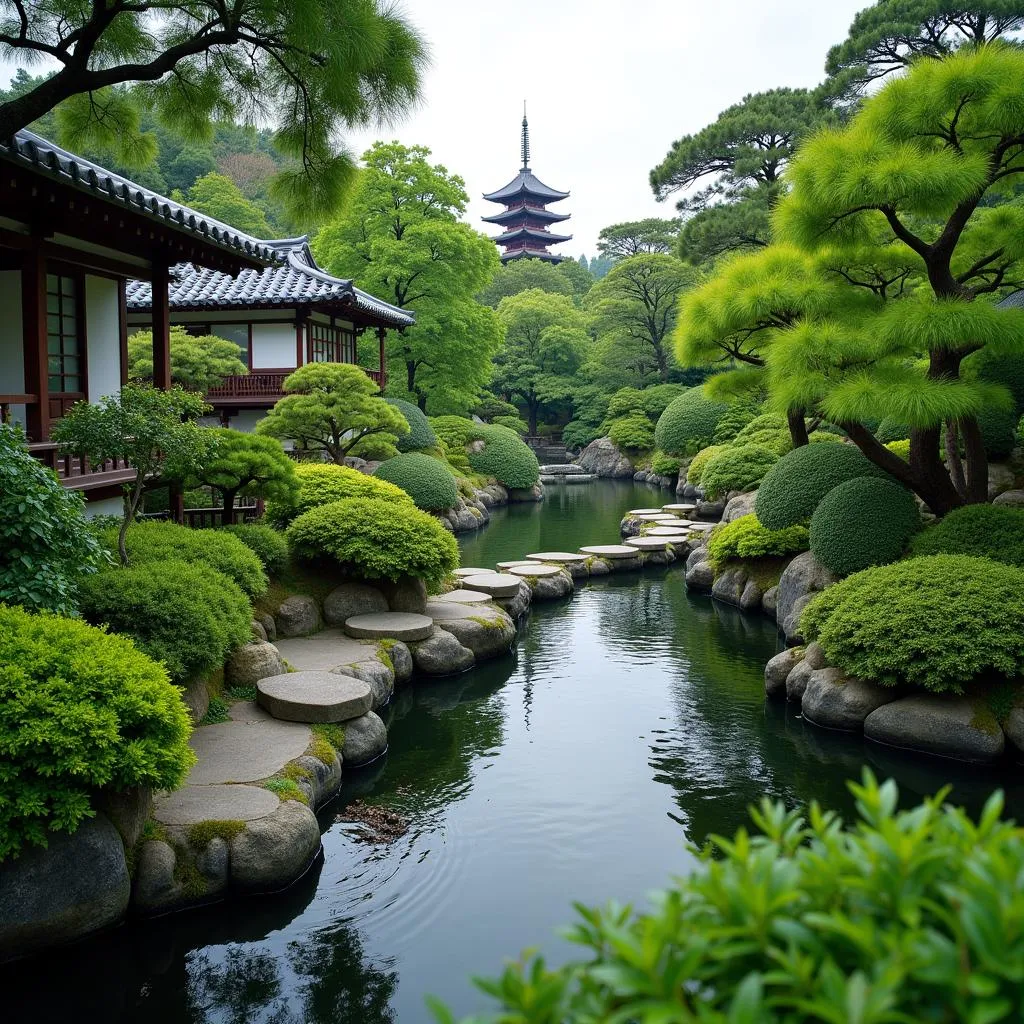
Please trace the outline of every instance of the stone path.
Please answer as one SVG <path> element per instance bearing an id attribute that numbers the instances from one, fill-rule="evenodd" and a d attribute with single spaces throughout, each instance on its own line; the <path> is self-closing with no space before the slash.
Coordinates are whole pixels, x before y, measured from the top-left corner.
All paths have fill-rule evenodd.
<path id="1" fill-rule="evenodd" d="M 296 722 L 319 723 L 337 723 L 356 718 L 372 710 L 373 698 L 369 684 L 360 679 L 336 672 L 314 671 L 307 670 L 267 677 L 257 683 L 258 703 L 277 719 Z"/>
<path id="2" fill-rule="evenodd" d="M 404 641 L 424 640 L 432 634 L 433 623 L 429 617 L 413 613 L 395 612 L 381 612 L 354 616 L 346 620 L 343 628 L 348 635 L 358 638 L 393 639 Z"/>

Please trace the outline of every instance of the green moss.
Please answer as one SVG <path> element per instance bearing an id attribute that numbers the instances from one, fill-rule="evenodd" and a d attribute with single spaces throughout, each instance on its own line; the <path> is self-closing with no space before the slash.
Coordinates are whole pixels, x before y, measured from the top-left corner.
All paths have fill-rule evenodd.
<path id="1" fill-rule="evenodd" d="M 228 698 L 234 701 L 255 701 L 257 697 L 257 689 L 255 685 L 250 686 L 235 686 L 228 689 L 227 694 Z"/>
<path id="2" fill-rule="evenodd" d="M 202 726 L 221 723 L 229 720 L 228 705 L 218 697 L 212 697 L 209 702 L 208 708 L 206 713 L 199 723 Z"/>
<path id="3" fill-rule="evenodd" d="M 475 616 L 470 616 L 469 620 L 477 623 L 487 630 L 496 631 L 502 630 L 502 624 L 500 620 L 491 619 Z"/>
<path id="4" fill-rule="evenodd" d="M 310 800 L 293 779 L 280 776 L 274 776 L 264 781 L 263 787 L 278 795 L 281 801 L 295 800 L 308 806 Z"/>
<path id="5" fill-rule="evenodd" d="M 173 877 L 181 886 L 184 895 L 193 899 L 197 899 L 205 895 L 208 890 L 207 880 L 199 870 L 188 850 L 180 846 L 175 846 L 175 865 L 173 873 Z"/>
<path id="6" fill-rule="evenodd" d="M 239 820 L 225 819 L 227 820 L 207 820 L 193 825 L 188 828 L 186 834 L 190 845 L 195 849 L 200 850 L 205 849 L 213 838 L 220 838 L 228 843 L 245 829 L 246 822 Z"/>
<path id="7" fill-rule="evenodd" d="M 394 672 L 394 665 L 389 652 L 393 646 L 395 641 L 391 640 L 389 641 L 378 641 L 377 646 L 377 654 L 378 658 L 390 671 Z"/>
<path id="8" fill-rule="evenodd" d="M 152 819 L 148 819 L 144 824 L 141 832 L 139 842 L 154 841 L 167 841 L 167 833 L 165 827 L 160 823 Z"/>
<path id="9" fill-rule="evenodd" d="M 285 765 L 279 773 L 280 777 L 290 780 L 297 783 L 300 781 L 307 781 L 313 778 L 314 774 L 311 770 L 301 765 L 294 761 Z"/>
<path id="10" fill-rule="evenodd" d="M 343 727 L 337 724 L 321 723 L 310 726 L 315 737 L 330 744 L 337 751 L 341 751 L 344 745 L 345 737 L 345 731 Z"/>
<path id="11" fill-rule="evenodd" d="M 319 738 L 314 738 L 306 749 L 306 754 L 317 759 L 327 766 L 333 765 L 336 754 L 334 746 L 326 740 Z"/>

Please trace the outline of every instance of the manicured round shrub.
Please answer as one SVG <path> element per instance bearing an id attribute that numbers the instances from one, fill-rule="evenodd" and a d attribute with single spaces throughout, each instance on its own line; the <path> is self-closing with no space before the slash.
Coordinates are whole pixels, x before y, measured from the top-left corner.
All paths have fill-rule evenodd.
<path id="1" fill-rule="evenodd" d="M 93 625 L 107 625 L 114 632 L 130 635 L 142 651 L 165 665 L 173 681 L 182 685 L 222 667 L 231 652 L 251 639 L 252 608 L 246 596 L 231 579 L 204 564 L 169 560 L 110 570 L 89 578 L 82 589 L 81 614 Z"/>
<path id="2" fill-rule="evenodd" d="M 651 385 L 640 392 L 640 409 L 655 423 L 670 403 L 677 398 L 687 390 L 685 385 L 673 383 Z"/>
<path id="3" fill-rule="evenodd" d="M 930 691 L 960 693 L 974 681 L 992 674 L 1008 679 L 1024 677 L 1024 571 L 988 559 L 964 555 L 935 555 L 910 559 L 861 571 L 826 589 L 808 605 L 801 618 L 802 635 L 821 644 L 830 663 L 857 677 L 890 686 L 907 684 Z"/>
<path id="4" fill-rule="evenodd" d="M 526 421 L 516 416 L 501 415 L 493 418 L 491 422 L 499 426 L 503 426 L 516 432 L 519 436 L 524 437 L 528 432 L 528 425 Z"/>
<path id="5" fill-rule="evenodd" d="M 772 435 L 782 433 L 788 434 L 789 430 L 787 421 L 785 417 L 774 413 L 763 413 L 750 420 L 736 433 L 733 439 L 736 444 L 755 439 L 767 432 Z"/>
<path id="6" fill-rule="evenodd" d="M 230 525 L 224 529 L 236 537 L 256 554 L 269 574 L 278 574 L 287 566 L 289 555 L 287 542 L 283 534 L 269 526 L 256 523 Z"/>
<path id="7" fill-rule="evenodd" d="M 687 482 L 695 486 L 700 484 L 701 476 L 707 464 L 716 454 L 727 449 L 729 445 L 712 445 L 702 449 L 693 457 L 688 466 L 686 478 Z"/>
<path id="8" fill-rule="evenodd" d="M 911 546 L 914 555 L 927 555 L 944 553 L 975 555 L 1024 568 L 1024 509 L 1001 505 L 973 504 L 952 511 L 936 524 L 927 528 L 915 537 Z"/>
<path id="9" fill-rule="evenodd" d="M 834 487 L 848 480 L 864 476 L 888 477 L 885 473 L 868 460 L 855 446 L 847 444 L 811 444 L 799 447 L 784 455 L 765 475 L 759 487 L 754 509 L 760 521 L 770 529 L 779 529 L 809 521 L 820 501 Z"/>
<path id="10" fill-rule="evenodd" d="M 1012 451 L 1015 444 L 1015 430 L 1017 422 L 1017 414 L 1014 409 L 993 405 L 987 405 L 977 414 L 977 421 L 981 432 L 986 454 L 989 459 L 1005 459 Z"/>
<path id="11" fill-rule="evenodd" d="M 435 517 L 414 507 L 376 499 L 348 499 L 314 508 L 295 519 L 288 529 L 287 536 L 295 556 L 310 563 L 327 562 L 338 566 L 350 576 L 367 579 L 397 579 L 403 575 L 423 579 L 429 586 L 436 587 L 459 565 L 458 547 L 453 536 L 443 528 Z"/>
<path id="12" fill-rule="evenodd" d="M 896 441 L 904 440 L 908 440 L 910 436 L 910 428 L 905 424 L 899 422 L 891 417 L 882 420 L 875 432 L 875 436 L 881 443 L 886 444 Z"/>
<path id="13" fill-rule="evenodd" d="M 320 463 L 301 463 L 296 468 L 299 488 L 293 503 L 266 502 L 264 517 L 269 524 L 278 529 L 284 529 L 296 516 L 317 506 L 348 498 L 374 498 L 411 503 L 411 499 L 399 487 L 346 466 Z"/>
<path id="14" fill-rule="evenodd" d="M 657 450 L 652 453 L 650 467 L 653 472 L 659 475 L 666 476 L 673 476 L 677 475 L 680 469 L 680 461 L 678 457 L 668 455 Z"/>
<path id="15" fill-rule="evenodd" d="M 656 428 L 656 446 L 665 453 L 682 456 L 694 454 L 710 444 L 718 423 L 730 408 L 727 404 L 711 400 L 705 396 L 703 387 L 694 387 L 671 401 L 658 420 Z"/>
<path id="16" fill-rule="evenodd" d="M 426 454 L 411 452 L 387 460 L 378 467 L 374 475 L 399 487 L 409 495 L 418 508 L 428 511 L 442 511 L 454 507 L 458 501 L 458 493 L 454 479 L 446 467 L 438 460 Z"/>
<path id="17" fill-rule="evenodd" d="M 79 621 L 0 605 L 0 776 L 3 780 L 3 796 L 0 800 L 0 862 L 17 854 L 28 844 L 45 846 L 52 831 L 73 832 L 90 813 L 91 793 L 101 787 L 171 789 L 181 784 L 195 759 L 188 746 L 189 718 L 178 690 L 169 682 L 166 671 L 143 653 L 127 638 L 108 634 Z"/>
<path id="18" fill-rule="evenodd" d="M 608 421 L 638 413 L 643 414 L 643 394 L 640 389 L 633 387 L 624 387 L 615 392 L 611 397 L 608 404 L 606 416 Z"/>
<path id="19" fill-rule="evenodd" d="M 409 433 L 399 436 L 396 445 L 400 452 L 416 451 L 436 446 L 437 438 L 426 415 L 416 405 L 400 399 L 388 398 L 387 402 L 399 410 L 408 422 L 410 429 Z"/>
<path id="20" fill-rule="evenodd" d="M 911 538 L 921 526 L 920 513 L 913 494 L 895 481 L 873 477 L 862 477 L 839 484 L 825 495 L 812 516 L 810 528 L 810 548 L 818 562 L 837 575 L 847 575 L 872 566 L 893 562 L 901 556 Z"/>
<path id="21" fill-rule="evenodd" d="M 226 576 L 235 583 L 251 598 L 259 597 L 267 591 L 268 579 L 260 558 L 237 537 L 225 530 L 196 530 L 170 522 L 158 521 L 146 521 L 133 524 L 128 530 L 126 543 L 130 565 L 138 566 L 171 560 L 209 566 Z M 117 551 L 117 529 L 111 528 L 103 532 L 104 540 L 112 552 Z"/>
<path id="22" fill-rule="evenodd" d="M 511 489 L 530 489 L 539 479 L 539 463 L 533 452 L 513 430 L 497 425 L 478 425 L 477 438 L 484 442 L 482 450 L 469 452 L 468 457 L 471 468 L 478 473 L 493 477 L 502 485 Z"/>
<path id="23" fill-rule="evenodd" d="M 756 487 L 765 475 L 778 460 L 776 453 L 766 446 L 752 443 L 735 446 L 731 444 L 709 458 L 699 480 L 707 498 L 715 499 L 731 491 L 747 491 Z"/>
<path id="24" fill-rule="evenodd" d="M 718 444 L 723 444 L 733 439 L 745 427 L 754 420 L 758 413 L 746 405 L 733 404 L 719 420 L 713 435 L 713 443 Z"/>
<path id="25" fill-rule="evenodd" d="M 470 441 L 478 438 L 481 425 L 467 418 L 453 415 L 444 415 L 429 418 L 429 422 L 436 435 L 440 439 L 451 449 L 461 449 Z"/>
<path id="26" fill-rule="evenodd" d="M 909 462 L 910 454 L 910 439 L 887 442 L 884 446 L 905 461 Z"/>
<path id="27" fill-rule="evenodd" d="M 636 413 L 613 420 L 608 431 L 608 436 L 618 449 L 633 451 L 648 451 L 654 446 L 654 429 L 649 419 L 642 413 Z"/>
<path id="28" fill-rule="evenodd" d="M 766 529 L 753 514 L 748 514 L 716 528 L 708 540 L 708 554 L 713 565 L 717 570 L 729 560 L 784 556 L 809 550 L 809 535 L 806 527 L 798 525 L 775 531 Z"/>

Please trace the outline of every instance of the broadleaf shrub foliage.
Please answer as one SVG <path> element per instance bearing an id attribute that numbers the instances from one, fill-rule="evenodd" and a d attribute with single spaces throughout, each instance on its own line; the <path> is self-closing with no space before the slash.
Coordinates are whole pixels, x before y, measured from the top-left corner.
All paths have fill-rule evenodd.
<path id="1" fill-rule="evenodd" d="M 973 504 L 954 510 L 933 526 L 927 528 L 914 538 L 911 548 L 914 555 L 926 555 L 943 553 L 976 555 L 1024 568 L 1024 509 L 1001 505 Z"/>
<path id="2" fill-rule="evenodd" d="M 849 784 L 856 801 L 856 818 L 850 825 L 813 803 L 804 813 L 765 798 L 750 812 L 754 829 L 740 828 L 731 840 L 714 835 L 700 856 L 701 869 L 686 874 L 652 899 L 648 912 L 614 904 L 595 910 L 577 905 L 578 921 L 565 934 L 583 953 L 574 961 L 553 969 L 533 950 L 478 987 L 499 1002 L 498 1011 L 474 1018 L 477 1024 L 561 1024 L 568 1021 L 729 1024 L 966 1022 L 1019 1021 L 1024 1010 L 1020 978 L 1024 961 L 1024 896 L 1015 881 L 1024 871 L 1024 831 L 1002 818 L 1002 794 L 992 794 L 976 822 L 962 810 L 944 804 L 945 790 L 909 810 L 899 810 L 899 793 L 891 780 L 880 785 L 866 768 L 860 784 Z M 434 1016 L 443 1023 L 455 1019 L 437 1002 Z"/>
<path id="3" fill-rule="evenodd" d="M 668 455 L 660 451 L 656 450 L 652 453 L 650 467 L 653 472 L 659 475 L 666 476 L 674 476 L 679 473 L 681 464 L 678 457 Z"/>
<path id="4" fill-rule="evenodd" d="M 688 466 L 686 477 L 687 482 L 695 486 L 699 485 L 704 469 L 711 458 L 720 452 L 727 450 L 728 444 L 710 445 L 702 449 L 693 457 Z"/>
<path id="5" fill-rule="evenodd" d="M 806 639 L 819 641 L 830 663 L 855 676 L 888 686 L 908 684 L 932 692 L 963 693 L 974 681 L 992 674 L 1012 680 L 1024 677 L 1024 571 L 986 559 L 964 555 L 932 555 L 865 569 L 827 588 L 808 605 L 801 618 L 801 630 Z"/>
<path id="6" fill-rule="evenodd" d="M 287 542 L 283 534 L 271 527 L 260 523 L 248 523 L 228 526 L 224 529 L 237 538 L 258 556 L 268 574 L 278 574 L 287 566 L 289 555 Z"/>
<path id="7" fill-rule="evenodd" d="M 634 413 L 614 419 L 610 424 L 608 435 L 614 444 L 621 449 L 633 451 L 647 451 L 654 447 L 654 428 L 647 416 L 642 413 Z"/>
<path id="8" fill-rule="evenodd" d="M 389 482 L 404 490 L 412 499 L 416 507 L 428 511 L 440 511 L 453 508 L 458 503 L 458 493 L 454 478 L 443 463 L 427 454 L 411 452 L 383 461 L 374 473 L 375 477 Z"/>
<path id="9" fill-rule="evenodd" d="M 737 444 L 733 443 L 717 452 L 708 459 L 701 474 L 700 483 L 707 497 L 715 499 L 733 490 L 748 491 L 757 486 L 765 475 L 778 460 L 778 456 L 771 448 L 755 443 Z"/>
<path id="10" fill-rule="evenodd" d="M 352 576 L 368 579 L 397 579 L 403 576 L 417 577 L 436 588 L 459 564 L 458 547 L 453 536 L 443 528 L 435 518 L 411 505 L 397 505 L 383 500 L 366 498 L 343 500 L 314 508 L 295 519 L 288 529 L 287 536 L 295 556 L 311 563 L 333 563 Z"/>
<path id="11" fill-rule="evenodd" d="M 708 540 L 708 553 L 713 566 L 719 570 L 728 560 L 768 557 L 780 557 L 808 550 L 809 536 L 807 528 L 799 524 L 779 530 L 769 530 L 760 523 L 754 514 L 748 514 L 716 528 Z"/>
<path id="12" fill-rule="evenodd" d="M 108 634 L 77 620 L 0 605 L 0 861 L 16 855 L 28 845 L 45 846 L 52 831 L 73 832 L 91 812 L 91 793 L 100 787 L 171 789 L 180 785 L 195 759 L 187 744 L 190 728 L 187 711 L 164 669 L 138 650 L 128 638 Z"/>

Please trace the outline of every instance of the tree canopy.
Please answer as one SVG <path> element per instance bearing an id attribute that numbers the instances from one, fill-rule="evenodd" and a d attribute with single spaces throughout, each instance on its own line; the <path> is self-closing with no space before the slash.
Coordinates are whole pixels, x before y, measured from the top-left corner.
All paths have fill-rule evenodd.
<path id="1" fill-rule="evenodd" d="M 249 371 L 240 358 L 241 348 L 233 342 L 213 335 L 191 336 L 183 326 L 172 325 L 170 331 L 170 358 L 172 382 L 188 390 L 204 393 L 221 382 L 225 377 L 245 374 Z M 134 380 L 151 381 L 153 372 L 153 354 L 152 331 L 146 330 L 133 333 L 128 339 L 128 376 Z"/>
<path id="2" fill-rule="evenodd" d="M 263 239 L 271 237 L 273 232 L 264 212 L 258 205 L 247 198 L 231 178 L 217 172 L 211 172 L 200 176 L 182 197 L 181 201 L 201 212 L 252 236 Z"/>
<path id="3" fill-rule="evenodd" d="M 517 259 L 500 266 L 489 284 L 478 296 L 480 302 L 495 308 L 504 297 L 535 288 L 548 292 L 567 295 L 571 295 L 573 290 L 571 281 L 565 273 L 560 273 L 559 266 L 539 259 Z M 582 273 L 584 268 L 578 267 Z"/>
<path id="4" fill-rule="evenodd" d="M 644 253 L 671 253 L 675 247 L 680 226 L 678 221 L 659 218 L 647 218 L 639 221 L 626 222 L 609 225 L 600 231 L 598 241 L 598 250 L 602 256 L 613 258 L 626 258 Z"/>
<path id="5" fill-rule="evenodd" d="M 106 145 L 137 166 L 151 161 L 156 140 L 141 130 L 139 107 L 117 86 L 135 82 L 164 124 L 195 140 L 208 138 L 214 117 L 272 124 L 276 146 L 295 163 L 279 177 L 278 188 L 296 210 L 311 217 L 336 208 L 355 168 L 350 156 L 333 145 L 342 129 L 367 126 L 401 113 L 417 98 L 426 49 L 417 31 L 393 6 L 380 0 L 338 0 L 329 6 L 305 0 L 286 0 L 270 5 L 254 0 L 240 0 L 228 5 L 208 0 L 186 3 L 118 0 L 86 5 L 69 0 L 22 0 L 6 4 L 0 20 L 0 55 L 13 62 L 55 64 L 56 71 L 19 95 L 0 102 L 0 137 L 8 138 L 58 106 L 68 144 L 80 148 L 87 142 Z"/>

